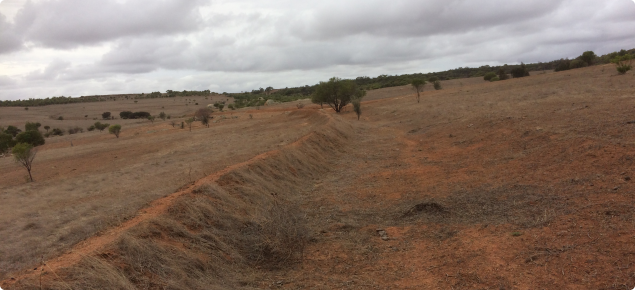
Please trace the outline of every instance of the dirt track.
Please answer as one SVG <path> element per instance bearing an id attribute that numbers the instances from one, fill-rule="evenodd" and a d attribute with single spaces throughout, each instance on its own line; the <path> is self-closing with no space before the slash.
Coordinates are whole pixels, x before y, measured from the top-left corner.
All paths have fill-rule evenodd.
<path id="1" fill-rule="evenodd" d="M 184 190 L 163 216 L 154 214 L 146 226 L 136 222 L 133 231 L 91 255 L 102 262 L 81 261 L 84 268 L 60 271 L 67 282 L 85 286 L 93 273 L 119 273 L 110 288 L 206 288 L 200 284 L 174 284 L 167 277 L 181 277 L 174 281 L 207 281 L 208 288 L 359 289 L 631 289 L 635 286 L 633 192 L 632 184 L 635 141 L 631 120 L 635 91 L 632 74 L 616 77 L 612 66 L 599 66 L 560 73 L 540 75 L 496 83 L 479 83 L 426 93 L 418 105 L 412 95 L 365 101 L 361 122 L 350 111 L 326 119 L 312 106 L 291 114 L 287 118 L 315 122 L 310 133 L 295 137 L 296 142 L 247 162 L 197 181 L 197 185 Z M 280 199 L 300 209 L 308 230 L 308 241 L 302 260 L 281 268 L 254 268 L 242 249 L 236 248 L 249 223 L 264 214 L 260 210 Z M 187 263 L 202 263 L 199 278 L 149 265 L 138 269 L 124 252 L 133 245 L 146 243 L 168 256 L 183 252 L 188 257 L 203 255 Z M 212 222 L 192 225 L 187 216 L 195 208 L 205 208 L 212 205 L 204 214 L 214 213 Z M 49 272 L 47 288 L 65 288 Z M 177 236 L 165 228 L 182 224 L 188 230 Z M 129 278 L 136 272 L 153 278 L 136 280 Z M 25 278 L 20 285 L 25 288 L 38 284 Z M 165 265 L 180 265 L 173 259 L 165 258 Z M 202 184 L 211 184 L 211 188 L 197 193 Z M 381 228 L 387 234 L 383 240 L 378 232 Z M 216 237 L 210 243 L 206 233 Z M 209 251 L 210 259 L 200 251 Z"/>

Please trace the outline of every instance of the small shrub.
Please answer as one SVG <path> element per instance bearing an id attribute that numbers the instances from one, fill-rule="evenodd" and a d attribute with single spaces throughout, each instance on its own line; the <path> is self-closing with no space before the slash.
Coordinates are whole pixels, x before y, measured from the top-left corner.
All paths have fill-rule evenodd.
<path id="1" fill-rule="evenodd" d="M 74 127 L 70 127 L 67 131 L 69 135 L 79 133 L 83 133 L 83 128 L 77 127 L 78 126 Z"/>
<path id="2" fill-rule="evenodd" d="M 501 80 L 506 80 L 508 79 L 508 75 L 507 74 L 503 68 L 500 68 L 497 74 L 500 81 Z"/>
<path id="3" fill-rule="evenodd" d="M 92 125 L 86 129 L 89 131 L 94 131 L 96 129 L 94 125 Z"/>
<path id="4" fill-rule="evenodd" d="M 433 84 L 435 90 L 441 90 L 442 88 L 441 83 L 437 80 L 438 81 L 434 81 Z"/>
<path id="5" fill-rule="evenodd" d="M 433 83 L 439 80 L 440 79 L 436 76 L 430 76 L 432 77 L 428 78 L 428 82 L 431 83 Z"/>
<path id="6" fill-rule="evenodd" d="M 616 69 L 618 73 L 622 75 L 632 69 L 632 61 L 633 57 L 629 54 L 625 54 L 623 55 L 619 55 L 612 59 L 611 62 L 616 64 Z"/>
<path id="7" fill-rule="evenodd" d="M 102 113 L 102 119 L 104 119 L 105 120 L 110 118 L 111 114 L 111 112 L 106 112 Z"/>
<path id="8" fill-rule="evenodd" d="M 160 112 L 159 114 L 159 118 L 165 121 L 167 117 L 167 116 L 164 112 Z"/>
<path id="9" fill-rule="evenodd" d="M 252 119 L 253 119 L 253 115 L 251 114 L 249 114 L 249 118 Z"/>
<path id="10" fill-rule="evenodd" d="M 64 131 L 63 130 L 58 128 L 55 128 L 51 130 L 50 135 L 53 136 L 62 136 L 64 135 Z"/>
<path id="11" fill-rule="evenodd" d="M 494 72 L 489 72 L 484 75 L 484 80 L 487 81 L 491 81 L 492 78 L 497 77 L 497 74 Z"/>
<path id="12" fill-rule="evenodd" d="M 14 145 L 15 147 L 15 142 L 12 135 L 2 132 L 0 132 L 0 153 L 4 154 L 4 153 L 9 151 Z"/>
<path id="13" fill-rule="evenodd" d="M 492 78 L 491 77 L 490 82 L 498 81 L 501 79 L 497 76 L 496 76 Z"/>
<path id="14" fill-rule="evenodd" d="M 59 120 L 64 120 L 63 116 L 60 116 L 56 119 Z"/>
<path id="15" fill-rule="evenodd" d="M 9 125 L 4 131 L 6 134 L 10 134 L 13 137 L 18 136 L 16 135 L 23 131 L 17 128 L 17 127 Z"/>
<path id="16" fill-rule="evenodd" d="M 305 105 L 301 103 L 299 103 L 296 105 L 298 109 L 302 109 Z"/>
<path id="17" fill-rule="evenodd" d="M 24 110 L 29 110 L 29 108 L 27 107 L 25 107 Z"/>
<path id="18" fill-rule="evenodd" d="M 570 65 L 571 61 L 568 59 L 561 59 L 558 63 L 558 64 L 555 69 L 556 72 L 568 70 L 570 69 Z"/>
<path id="19" fill-rule="evenodd" d="M 513 78 L 517 78 L 529 76 L 529 73 L 527 69 L 526 68 L 525 64 L 521 62 L 521 63 L 520 67 L 515 68 L 511 70 L 511 74 Z"/>

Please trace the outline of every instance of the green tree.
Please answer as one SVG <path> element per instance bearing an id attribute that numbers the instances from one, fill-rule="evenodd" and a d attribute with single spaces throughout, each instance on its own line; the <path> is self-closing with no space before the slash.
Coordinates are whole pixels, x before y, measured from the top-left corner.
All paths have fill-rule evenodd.
<path id="1" fill-rule="evenodd" d="M 156 117 L 154 116 L 149 116 L 146 118 L 152 122 L 150 123 L 153 123 Z"/>
<path id="2" fill-rule="evenodd" d="M 24 143 L 29 144 L 34 147 L 38 146 L 43 145 L 45 144 L 45 140 L 41 132 L 37 131 L 30 130 L 18 134 L 15 139 L 16 143 Z"/>
<path id="3" fill-rule="evenodd" d="M 357 98 L 356 98 L 352 100 L 353 109 L 357 116 L 357 117 L 359 121 L 362 112 L 361 109 L 361 99 Z"/>
<path id="4" fill-rule="evenodd" d="M 166 120 L 167 116 L 164 112 L 160 112 L 159 114 L 159 118 L 160 118 L 164 121 Z"/>
<path id="5" fill-rule="evenodd" d="M 12 135 L 2 132 L 0 132 L 0 153 L 3 154 L 9 151 L 9 149 L 16 145 Z"/>
<path id="6" fill-rule="evenodd" d="M 7 127 L 4 132 L 7 134 L 13 135 L 11 136 L 14 137 L 21 132 L 23 131 L 17 128 L 18 127 L 12 126 L 11 125 Z"/>
<path id="7" fill-rule="evenodd" d="M 437 90 L 441 90 L 442 88 L 440 81 L 437 80 L 433 82 L 434 89 Z"/>
<path id="8" fill-rule="evenodd" d="M 33 161 L 36 155 L 37 151 L 32 145 L 25 143 L 18 143 L 13 147 L 12 151 L 15 161 L 19 163 L 28 170 L 29 177 L 31 182 L 33 182 L 33 178 L 31 173 Z"/>
<path id="9" fill-rule="evenodd" d="M 312 102 L 317 103 L 326 103 L 338 113 L 341 112 L 342 108 L 351 102 L 353 98 L 363 96 L 363 91 L 359 90 L 356 83 L 350 80 L 343 80 L 334 76 L 327 82 L 322 82 L 317 86 L 312 98 Z"/>
<path id="10" fill-rule="evenodd" d="M 110 134 L 113 134 L 118 138 L 121 131 L 121 125 L 116 124 L 111 126 L 108 129 Z"/>
<path id="11" fill-rule="evenodd" d="M 597 57 L 597 55 L 592 51 L 585 51 L 578 59 L 582 60 L 583 61 L 589 66 L 593 65 L 594 62 Z"/>
<path id="12" fill-rule="evenodd" d="M 51 127 L 47 125 L 43 127 L 47 132 L 48 134 L 48 132 L 50 128 Z"/>
<path id="13" fill-rule="evenodd" d="M 42 125 L 38 122 L 33 123 L 31 122 L 26 122 L 25 127 L 25 131 L 38 131 L 40 126 Z"/>
<path id="14" fill-rule="evenodd" d="M 413 79 L 410 84 L 411 84 L 412 88 L 417 94 L 417 101 L 419 104 L 420 100 L 420 92 L 422 92 L 426 83 L 423 79 Z"/>

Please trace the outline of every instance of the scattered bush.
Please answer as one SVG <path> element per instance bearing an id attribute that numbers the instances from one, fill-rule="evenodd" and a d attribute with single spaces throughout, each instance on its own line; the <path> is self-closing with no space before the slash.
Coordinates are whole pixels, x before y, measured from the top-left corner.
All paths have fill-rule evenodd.
<path id="1" fill-rule="evenodd" d="M 618 73 L 623 75 L 627 72 L 632 69 L 632 59 L 633 59 L 632 55 L 628 54 L 623 54 L 625 55 L 619 55 L 612 59 L 611 62 L 615 64 L 616 64 L 616 69 Z"/>
<path id="2" fill-rule="evenodd" d="M 97 128 L 93 125 L 92 125 L 86 129 L 89 131 L 93 131 Z"/>
<path id="3" fill-rule="evenodd" d="M 232 110 L 235 110 L 236 109 L 234 105 L 235 104 L 228 104 L 228 108 Z"/>
<path id="4" fill-rule="evenodd" d="M 499 81 L 500 81 L 500 78 L 497 76 L 496 76 L 492 78 L 491 77 L 490 82 Z"/>
<path id="5" fill-rule="evenodd" d="M 102 119 L 107 120 L 108 118 L 109 120 L 111 116 L 111 112 L 106 112 L 102 113 Z"/>
<path id="6" fill-rule="evenodd" d="M 508 79 L 508 75 L 507 74 L 503 68 L 500 68 L 498 71 L 498 76 L 499 80 L 506 80 Z"/>
<path id="7" fill-rule="evenodd" d="M 9 125 L 4 131 L 4 133 L 9 134 L 13 137 L 16 137 L 16 135 L 23 131 L 17 128 L 17 127 Z"/>
<path id="8" fill-rule="evenodd" d="M 586 67 L 588 66 L 587 62 L 586 62 L 582 60 L 576 59 L 571 61 L 570 62 L 570 69 L 574 69 Z"/>
<path id="9" fill-rule="evenodd" d="M 147 119 L 151 114 L 147 112 L 142 112 L 144 111 L 138 112 L 124 111 L 119 114 L 122 119 Z"/>
<path id="10" fill-rule="evenodd" d="M 28 110 L 30 108 L 26 107 L 25 106 L 24 110 Z"/>
<path id="11" fill-rule="evenodd" d="M 69 127 L 67 131 L 69 135 L 79 133 L 83 133 L 84 129 L 79 127 L 75 126 L 77 127 Z"/>
<path id="12" fill-rule="evenodd" d="M 45 144 L 45 140 L 42 134 L 38 131 L 34 131 L 30 130 L 32 131 L 26 131 L 18 134 L 15 138 L 15 142 L 18 143 L 23 143 L 28 144 L 34 147 L 38 146 L 43 145 Z"/>
<path id="13" fill-rule="evenodd" d="M 56 119 L 59 120 L 64 120 L 63 116 L 60 116 Z"/>
<path id="14" fill-rule="evenodd" d="M 572 67 L 570 65 L 571 61 L 568 59 L 561 59 L 558 63 L 555 69 L 556 72 L 568 70 Z"/>
<path id="15" fill-rule="evenodd" d="M 195 114 L 196 119 L 200 121 L 201 121 L 201 123 L 209 128 L 209 124 L 211 112 L 211 110 L 207 108 L 202 108 L 198 110 L 197 110 Z"/>
<path id="16" fill-rule="evenodd" d="M 301 103 L 297 103 L 299 104 L 296 104 L 296 106 L 298 109 L 302 109 L 305 105 Z"/>
<path id="17" fill-rule="evenodd" d="M 521 63 L 520 67 L 515 68 L 511 70 L 511 74 L 513 78 L 517 78 L 529 76 L 529 72 L 528 71 L 526 68 L 525 64 L 521 62 Z"/>
<path id="18" fill-rule="evenodd" d="M 62 136 L 64 135 L 64 131 L 63 130 L 58 128 L 54 128 L 54 130 L 53 128 L 49 134 L 52 136 Z"/>
<path id="19" fill-rule="evenodd" d="M 160 112 L 158 116 L 159 116 L 159 118 L 165 121 L 167 117 L 167 116 L 164 112 Z"/>
<path id="20" fill-rule="evenodd" d="M 440 81 L 436 80 L 438 81 L 434 81 L 433 83 L 433 86 L 435 90 L 441 90 L 442 88 Z"/>
<path id="21" fill-rule="evenodd" d="M 439 78 L 436 76 L 432 76 L 428 78 L 428 82 L 431 83 L 433 83 L 439 81 Z"/>
<path id="22" fill-rule="evenodd" d="M 154 116 L 149 116 L 146 118 L 152 122 L 150 123 L 153 123 L 156 117 Z"/>
<path id="23" fill-rule="evenodd" d="M 2 132 L 0 132 L 0 154 L 3 154 L 9 151 L 9 149 L 16 145 L 12 135 Z"/>
<path id="24" fill-rule="evenodd" d="M 358 120 L 360 119 L 361 113 L 361 100 L 360 98 L 356 98 L 352 100 L 353 109 L 357 116 Z"/>
<path id="25" fill-rule="evenodd" d="M 117 124 L 109 127 L 109 133 L 112 134 L 114 134 L 118 139 L 121 130 L 121 126 Z"/>
<path id="26" fill-rule="evenodd" d="M 99 122 L 96 122 L 94 125 L 96 129 L 100 131 L 100 132 L 109 127 L 110 125 L 107 123 L 103 124 Z"/>
<path id="27" fill-rule="evenodd" d="M 43 127 L 47 132 L 48 134 L 48 132 L 50 128 L 51 127 L 47 125 Z"/>
<path id="28" fill-rule="evenodd" d="M 487 81 L 491 81 L 492 78 L 497 77 L 497 74 L 494 72 L 489 72 L 484 75 L 484 80 Z"/>

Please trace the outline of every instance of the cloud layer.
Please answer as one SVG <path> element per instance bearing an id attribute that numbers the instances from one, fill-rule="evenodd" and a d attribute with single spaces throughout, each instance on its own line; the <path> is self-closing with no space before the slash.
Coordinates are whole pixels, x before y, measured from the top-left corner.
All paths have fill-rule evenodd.
<path id="1" fill-rule="evenodd" d="M 463 66 L 542 61 L 579 55 L 583 50 L 593 50 L 599 54 L 635 46 L 635 4 L 629 0 L 543 0 L 529 1 L 511 0 L 453 1 L 387 0 L 310 1 L 206 0 L 108 0 L 96 2 L 77 0 L 26 1 L 14 17 L 0 17 L 0 99 L 134 92 L 174 89 L 210 89 L 214 91 L 238 91 L 267 86 L 282 87 L 315 83 L 333 75 L 342 77 L 436 71 Z"/>

